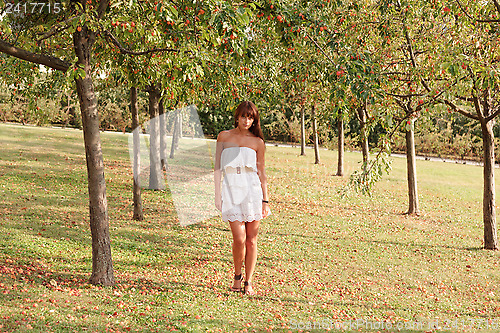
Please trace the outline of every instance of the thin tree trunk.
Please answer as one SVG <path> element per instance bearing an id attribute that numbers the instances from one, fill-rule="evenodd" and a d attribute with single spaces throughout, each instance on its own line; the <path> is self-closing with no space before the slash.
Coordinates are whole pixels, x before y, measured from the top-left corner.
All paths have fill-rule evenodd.
<path id="1" fill-rule="evenodd" d="M 343 176 L 344 174 L 344 139 L 345 141 L 344 134 L 344 123 L 342 113 L 339 113 L 337 127 L 338 125 L 338 161 L 337 176 Z"/>
<path id="2" fill-rule="evenodd" d="M 160 130 L 159 111 L 160 89 L 158 85 L 152 84 L 148 89 L 149 96 L 150 128 L 150 166 L 149 185 L 149 189 L 158 190 L 165 190 L 165 185 L 161 168 L 160 145 Z"/>
<path id="3" fill-rule="evenodd" d="M 305 156 L 305 143 L 306 139 L 305 130 L 305 107 L 303 104 L 301 107 L 301 140 L 300 138 L 301 144 L 301 156 Z"/>
<path id="4" fill-rule="evenodd" d="M 409 206 L 407 214 L 412 215 L 419 215 L 419 206 L 417 186 L 416 163 L 415 147 L 414 134 L 414 129 L 415 119 L 411 118 L 410 121 L 411 128 L 406 131 L 407 164 L 407 175 L 409 199 Z M 407 43 L 407 49 L 413 68 L 417 68 L 417 64 L 412 45 L 411 39 L 407 29 L 405 30 L 405 36 Z M 404 111 L 406 111 L 407 115 L 412 114 L 413 110 L 408 109 Z M 411 104 L 408 102 L 408 106 Z"/>
<path id="5" fill-rule="evenodd" d="M 483 155 L 484 163 L 483 172 L 484 176 L 483 199 L 483 212 L 484 234 L 484 249 L 498 250 L 496 217 L 495 204 L 495 188 L 494 169 L 495 165 L 494 152 L 494 144 L 493 121 L 486 122 L 481 120 L 481 124 L 483 139 Z"/>
<path id="6" fill-rule="evenodd" d="M 179 135 L 180 127 L 179 121 L 180 123 L 179 115 L 176 113 L 180 112 L 177 110 L 175 111 L 174 120 L 174 129 L 172 135 L 172 141 L 170 154 L 170 158 L 173 159 L 175 154 L 175 151 L 178 147 L 178 145 L 180 134 Z"/>
<path id="7" fill-rule="evenodd" d="M 92 242 L 92 274 L 89 281 L 91 284 L 108 286 L 115 284 L 111 252 L 106 191 L 106 186 L 104 174 L 104 165 L 100 138 L 97 102 L 91 76 L 92 72 L 90 56 L 92 47 L 95 40 L 95 34 L 84 25 L 81 31 L 74 31 L 73 40 L 78 63 L 84 67 L 86 77 L 75 79 L 81 109 L 88 178 L 90 223 Z"/>
<path id="8" fill-rule="evenodd" d="M 414 136 L 414 131 L 413 129 L 414 121 L 412 118 L 412 128 L 406 131 L 406 145 L 407 153 L 406 151 L 407 161 L 407 177 L 408 183 L 409 205 L 408 209 L 407 214 L 412 215 L 419 215 L 419 206 L 417 186 L 416 161 L 415 147 Z"/>
<path id="9" fill-rule="evenodd" d="M 161 98 L 159 104 L 159 114 L 160 124 L 159 122 L 160 130 L 160 152 L 161 164 L 162 170 L 166 171 L 168 167 L 167 154 L 168 156 L 167 147 L 166 124 L 166 115 L 164 111 L 163 98 Z"/>
<path id="10" fill-rule="evenodd" d="M 139 117 L 138 112 L 137 91 L 137 87 L 131 87 L 130 90 L 131 114 L 132 118 L 133 140 L 133 205 L 134 203 L 133 218 L 135 220 L 142 221 L 144 217 L 143 218 L 142 200 L 141 196 L 140 175 L 140 136 Z"/>
<path id="11" fill-rule="evenodd" d="M 183 109 L 179 109 L 178 112 L 177 117 L 178 115 L 178 137 L 176 149 L 178 149 L 178 145 L 180 140 L 183 136 L 183 127 L 182 114 L 181 110 Z"/>
<path id="12" fill-rule="evenodd" d="M 358 108 L 358 117 L 360 124 L 360 142 L 362 150 L 363 162 L 364 168 L 366 168 L 369 160 L 369 147 L 367 126 L 366 125 L 367 121 L 366 110 L 366 104 L 363 105 Z"/>
<path id="13" fill-rule="evenodd" d="M 313 136 L 314 144 L 315 160 L 315 164 L 319 164 L 320 163 L 319 148 L 318 138 L 317 127 L 317 123 L 315 109 L 315 105 L 313 105 L 312 108 L 312 114 Z"/>
<path id="14" fill-rule="evenodd" d="M 169 157 L 172 159 L 174 158 L 175 154 L 175 148 L 176 144 L 178 127 L 177 123 L 178 121 L 177 116 L 174 115 L 174 126 L 172 134 L 172 139 L 170 153 Z"/>

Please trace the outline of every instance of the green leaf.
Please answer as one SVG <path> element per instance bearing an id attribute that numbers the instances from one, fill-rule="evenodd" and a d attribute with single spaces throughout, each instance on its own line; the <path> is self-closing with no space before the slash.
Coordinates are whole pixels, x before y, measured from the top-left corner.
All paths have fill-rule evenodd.
<path id="1" fill-rule="evenodd" d="M 386 121 L 388 126 L 391 127 L 393 126 L 393 118 L 392 114 L 388 114 L 386 117 Z"/>
<path id="2" fill-rule="evenodd" d="M 170 6 L 168 7 L 170 11 L 174 16 L 176 18 L 178 17 L 178 13 L 177 9 L 173 6 Z"/>
<path id="3" fill-rule="evenodd" d="M 457 70 L 458 68 L 456 64 L 452 64 L 448 67 L 448 71 L 449 71 L 451 75 L 456 76 L 457 74 Z"/>
<path id="4" fill-rule="evenodd" d="M 75 77 L 78 79 L 84 79 L 86 77 L 86 73 L 84 69 L 80 68 L 79 67 L 76 71 Z"/>

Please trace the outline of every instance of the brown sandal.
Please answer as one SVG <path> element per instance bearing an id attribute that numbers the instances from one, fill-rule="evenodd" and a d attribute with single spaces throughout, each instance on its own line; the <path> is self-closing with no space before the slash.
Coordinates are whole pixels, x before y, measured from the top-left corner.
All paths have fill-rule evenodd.
<path id="1" fill-rule="evenodd" d="M 251 287 L 251 283 L 249 281 L 245 281 L 244 284 L 243 293 L 246 295 L 252 296 L 256 295 L 255 291 L 253 291 L 253 288 L 251 291 L 246 289 L 248 288 L 246 287 Z"/>
<path id="2" fill-rule="evenodd" d="M 243 278 L 242 274 L 238 274 L 240 275 L 234 275 L 234 280 L 237 281 L 243 281 Z M 242 287 L 236 288 L 232 286 L 231 289 L 231 291 L 236 292 L 240 292 L 242 291 Z"/>

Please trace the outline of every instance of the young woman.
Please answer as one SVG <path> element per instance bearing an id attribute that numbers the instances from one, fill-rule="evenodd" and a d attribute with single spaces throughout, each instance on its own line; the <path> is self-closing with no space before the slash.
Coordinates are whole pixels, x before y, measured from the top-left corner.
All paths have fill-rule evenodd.
<path id="1" fill-rule="evenodd" d="M 222 213 L 222 220 L 230 222 L 233 239 L 232 251 L 234 264 L 234 280 L 231 291 L 242 291 L 248 295 L 254 295 L 255 293 L 252 287 L 252 278 L 255 267 L 257 255 L 257 237 L 260 220 L 270 214 L 264 161 L 265 147 L 258 111 L 253 102 L 245 101 L 238 106 L 235 112 L 235 129 L 220 132 L 217 139 L 215 170 L 215 205 Z M 245 265 L 245 281 L 242 288 L 243 277 L 242 272 L 243 261 Z"/>

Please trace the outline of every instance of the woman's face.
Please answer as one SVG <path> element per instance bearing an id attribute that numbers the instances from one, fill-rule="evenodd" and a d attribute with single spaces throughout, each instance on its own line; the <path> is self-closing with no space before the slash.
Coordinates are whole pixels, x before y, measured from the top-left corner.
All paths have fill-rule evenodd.
<path id="1" fill-rule="evenodd" d="M 242 129 L 246 129 L 248 130 L 252 125 L 254 120 L 253 117 L 246 115 L 241 115 L 238 119 L 238 127 L 240 127 Z"/>

